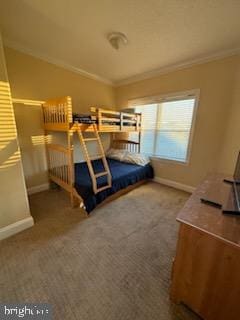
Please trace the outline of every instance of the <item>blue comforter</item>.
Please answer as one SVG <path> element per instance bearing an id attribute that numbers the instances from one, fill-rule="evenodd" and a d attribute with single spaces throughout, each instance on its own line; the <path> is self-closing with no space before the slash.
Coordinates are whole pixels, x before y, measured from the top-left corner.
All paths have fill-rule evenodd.
<path id="1" fill-rule="evenodd" d="M 107 197 L 117 192 L 118 191 L 145 179 L 149 179 L 153 178 L 153 170 L 150 164 L 144 166 L 140 166 L 135 164 L 130 164 L 118 161 L 111 159 L 107 159 L 111 173 L 112 177 L 112 187 L 104 190 L 96 194 L 94 194 L 92 187 L 92 183 L 86 162 L 78 163 L 75 164 L 75 187 L 77 191 L 83 199 L 85 204 L 86 210 L 89 213 L 99 204 L 104 201 Z M 94 160 L 93 163 L 94 172 L 97 173 L 104 171 L 103 165 L 101 160 Z M 107 184 L 107 176 L 97 178 L 98 188 Z"/>

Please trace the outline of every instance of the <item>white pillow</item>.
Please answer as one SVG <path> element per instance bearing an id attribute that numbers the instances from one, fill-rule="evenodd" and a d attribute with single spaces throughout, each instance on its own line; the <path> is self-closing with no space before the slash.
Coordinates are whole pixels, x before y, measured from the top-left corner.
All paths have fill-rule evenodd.
<path id="1" fill-rule="evenodd" d="M 122 161 L 123 158 L 126 152 L 126 150 L 118 149 L 110 148 L 106 153 L 106 155 L 108 158 L 120 161 Z"/>
<path id="2" fill-rule="evenodd" d="M 149 158 L 142 154 L 137 153 L 125 152 L 125 154 L 122 159 L 121 161 L 128 163 L 136 164 L 142 166 L 144 166 L 150 162 Z"/>

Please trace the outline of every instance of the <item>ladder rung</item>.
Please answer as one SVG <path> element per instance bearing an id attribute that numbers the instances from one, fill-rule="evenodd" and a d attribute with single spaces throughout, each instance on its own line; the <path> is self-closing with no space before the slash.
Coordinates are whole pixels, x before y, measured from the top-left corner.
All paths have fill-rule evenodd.
<path id="1" fill-rule="evenodd" d="M 83 147 L 84 154 L 93 184 L 93 190 L 95 194 L 111 187 L 111 175 L 105 155 L 101 140 L 98 133 L 97 128 L 95 124 L 91 125 L 92 128 L 95 134 L 95 135 L 90 138 L 84 137 L 82 133 L 82 128 L 84 128 L 82 125 L 78 124 L 77 129 L 78 135 L 81 143 Z M 101 153 L 96 155 L 91 156 L 88 151 L 86 142 L 88 141 L 97 141 L 100 149 L 98 152 Z M 102 163 L 104 168 L 101 170 L 106 170 L 101 172 L 95 174 L 94 172 L 93 163 L 90 162 L 96 160 L 102 160 Z M 97 178 L 101 177 L 102 176 L 107 176 L 107 180 L 108 184 L 103 186 L 104 187 L 97 188 Z M 117 112 L 111 113 L 113 112 L 110 113 L 115 115 L 111 117 L 110 118 L 115 120 L 114 116 L 117 117 L 120 113 L 115 113 Z M 87 126 L 88 129 L 91 126 Z"/>
<path id="2" fill-rule="evenodd" d="M 96 190 L 96 193 L 100 192 L 111 187 L 110 185 L 106 185 L 106 186 L 100 188 Z"/>
<path id="3" fill-rule="evenodd" d="M 101 159 L 105 158 L 104 157 L 103 155 L 97 155 L 99 156 L 89 157 L 91 161 Z"/>
<path id="4" fill-rule="evenodd" d="M 96 138 L 83 138 L 83 141 L 95 141 L 99 139 Z"/>
<path id="5" fill-rule="evenodd" d="M 98 178 L 102 176 L 108 175 L 108 172 L 106 171 L 103 172 L 95 174 L 95 177 Z"/>

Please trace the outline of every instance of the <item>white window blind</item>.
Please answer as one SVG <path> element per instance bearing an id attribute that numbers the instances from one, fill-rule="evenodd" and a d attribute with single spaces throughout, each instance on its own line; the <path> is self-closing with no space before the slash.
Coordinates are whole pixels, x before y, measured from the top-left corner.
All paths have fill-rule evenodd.
<path id="1" fill-rule="evenodd" d="M 188 97 L 171 101 L 164 101 L 159 103 L 142 105 L 135 108 L 136 111 L 142 113 L 142 127 L 141 150 L 144 153 L 151 156 L 155 156 L 160 158 L 186 162 L 188 157 L 189 142 L 190 138 L 195 104 L 195 97 Z"/>

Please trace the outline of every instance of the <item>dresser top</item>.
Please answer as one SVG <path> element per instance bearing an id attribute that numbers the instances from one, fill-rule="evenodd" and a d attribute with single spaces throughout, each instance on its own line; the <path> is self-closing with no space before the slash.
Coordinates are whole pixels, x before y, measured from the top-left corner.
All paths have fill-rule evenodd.
<path id="1" fill-rule="evenodd" d="M 223 182 L 223 180 L 227 176 L 222 174 L 211 174 L 200 184 L 179 213 L 177 217 L 177 221 L 186 224 L 210 234 L 224 241 L 236 246 L 240 247 L 240 216 L 237 215 L 223 214 L 221 209 L 212 206 L 201 202 L 201 198 L 204 198 L 210 192 L 215 199 L 219 199 L 219 203 L 223 203 L 229 196 L 231 200 L 231 185 Z"/>

